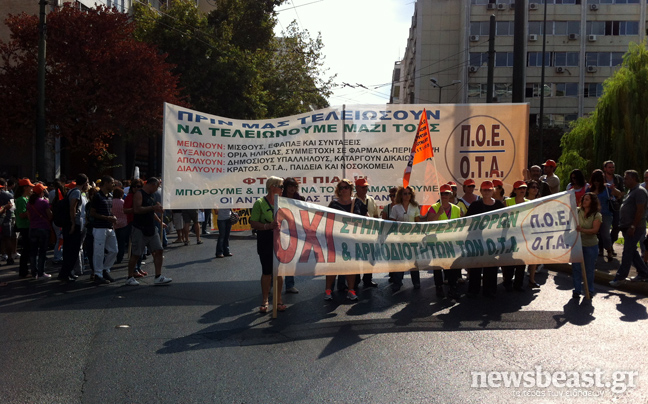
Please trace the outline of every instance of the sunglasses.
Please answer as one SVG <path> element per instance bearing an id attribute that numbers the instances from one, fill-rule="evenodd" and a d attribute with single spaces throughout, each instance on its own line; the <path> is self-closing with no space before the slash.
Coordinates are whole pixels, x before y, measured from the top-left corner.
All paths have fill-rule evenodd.
<path id="1" fill-rule="evenodd" d="M 274 185 L 274 187 L 282 189 L 284 188 L 284 185 Z"/>

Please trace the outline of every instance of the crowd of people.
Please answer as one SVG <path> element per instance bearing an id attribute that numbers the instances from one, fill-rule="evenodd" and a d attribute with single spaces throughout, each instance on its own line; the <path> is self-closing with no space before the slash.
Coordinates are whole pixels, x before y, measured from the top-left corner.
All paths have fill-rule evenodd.
<path id="1" fill-rule="evenodd" d="M 153 177 L 143 181 L 139 179 L 118 181 L 107 175 L 93 184 L 85 174 L 79 174 L 74 181 L 32 182 L 27 178 L 16 180 L 0 178 L 0 259 L 13 266 L 17 258 L 19 276 L 46 280 L 52 276 L 45 272 L 46 253 L 52 245 L 54 249 L 53 265 L 61 265 L 58 275 L 60 281 L 73 282 L 82 274 L 87 260 L 93 281 L 99 285 L 114 282 L 110 269 L 128 254 L 128 276 L 125 285 L 138 286 L 138 279 L 149 275 L 141 267 L 143 260 L 149 253 L 153 258 L 155 272 L 154 285 L 167 285 L 173 280 L 162 275 L 163 250 L 167 245 L 167 225 L 173 223 L 177 234 L 176 243 L 188 245 L 191 231 L 195 234 L 197 244 L 202 244 L 201 235 L 207 234 L 211 212 L 197 209 L 165 211 L 161 203 L 160 179 Z M 616 255 L 612 246 L 622 232 L 624 240 L 622 257 L 616 276 L 609 284 L 615 288 L 627 280 L 631 266 L 636 267 L 637 275 L 632 281 L 648 281 L 648 253 L 645 246 L 648 170 L 644 173 L 643 184 L 637 171 L 627 170 L 623 177 L 615 173 L 614 161 L 606 161 L 600 169 L 593 170 L 588 179 L 580 169 L 572 170 L 566 190 L 574 190 L 578 207 L 578 231 L 581 235 L 586 279 L 590 295 L 594 295 L 594 273 L 597 255 L 612 261 Z M 482 181 L 476 194 L 477 184 L 472 178 L 462 182 L 462 196 L 458 196 L 458 185 L 452 181 L 440 186 L 440 200 L 431 206 L 420 207 L 413 187 L 394 187 L 389 190 L 390 201 L 381 209 L 375 199 L 368 195 L 369 183 L 365 177 L 353 182 L 345 178 L 335 185 L 335 196 L 328 207 L 358 215 L 404 222 L 437 221 L 481 214 L 560 192 L 560 180 L 555 174 L 556 162 L 548 160 L 541 166 L 532 166 L 521 175 L 508 195 L 503 182 L 497 179 Z M 527 289 L 540 288 L 535 279 L 536 265 L 518 265 L 503 267 L 467 268 L 465 279 L 461 269 L 434 270 L 436 295 L 440 298 L 460 299 L 460 285 L 467 282 L 467 297 L 476 297 L 480 294 L 492 298 L 497 294 L 497 274 L 501 269 L 505 291 L 525 291 L 524 280 L 528 271 Z M 267 195 L 257 200 L 251 210 L 250 225 L 257 236 L 257 250 L 262 268 L 260 313 L 268 312 L 273 269 L 273 231 L 279 226 L 274 217 L 274 195 L 303 200 L 295 178 L 272 177 L 266 180 Z M 364 288 L 378 287 L 371 274 L 360 275 L 326 276 L 324 300 L 332 300 L 335 286 L 354 302 L 361 283 Z M 239 217 L 229 209 L 216 210 L 218 234 L 215 258 L 231 257 L 229 238 L 231 227 Z M 574 299 L 583 295 L 581 263 L 573 263 Z M 394 292 L 402 288 L 405 272 L 389 273 L 389 281 Z M 286 293 L 298 293 L 293 276 L 285 278 Z M 410 275 L 413 287 L 420 288 L 420 273 L 412 268 Z M 281 298 L 283 283 L 281 277 L 278 281 L 279 311 L 287 309 Z M 641 245 L 642 256 L 636 248 Z"/>

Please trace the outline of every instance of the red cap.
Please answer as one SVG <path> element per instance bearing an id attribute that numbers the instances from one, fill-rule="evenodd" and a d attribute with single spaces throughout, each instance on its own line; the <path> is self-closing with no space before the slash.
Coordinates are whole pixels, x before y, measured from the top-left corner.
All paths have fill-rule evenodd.
<path id="1" fill-rule="evenodd" d="M 442 184 L 440 188 L 440 193 L 442 193 L 447 192 L 452 193 L 452 188 L 451 186 L 447 184 Z"/>
<path id="2" fill-rule="evenodd" d="M 37 194 L 39 194 L 44 191 L 47 190 L 47 187 L 42 184 L 38 183 L 33 188 L 33 192 Z"/>
<path id="3" fill-rule="evenodd" d="M 463 182 L 463 186 L 473 186 L 475 185 L 475 181 L 472 179 L 467 179 Z"/>
<path id="4" fill-rule="evenodd" d="M 66 184 L 65 187 L 69 189 L 72 189 L 76 187 L 76 182 L 74 181 L 71 182 Z"/>
<path id="5" fill-rule="evenodd" d="M 556 167 L 557 165 L 555 161 L 550 159 L 543 164 L 541 165 L 545 166 Z"/>
<path id="6" fill-rule="evenodd" d="M 27 186 L 34 187 L 34 184 L 27 178 L 23 179 L 20 179 L 18 183 L 19 186 Z"/>
<path id="7" fill-rule="evenodd" d="M 360 178 L 355 180 L 355 185 L 356 187 L 361 186 L 368 186 L 369 184 L 366 178 Z"/>
<path id="8" fill-rule="evenodd" d="M 480 188 L 482 190 L 492 190 L 493 188 L 493 182 L 486 180 L 481 183 Z"/>
<path id="9" fill-rule="evenodd" d="M 502 181 L 498 179 L 493 179 L 492 182 L 493 186 L 502 186 L 503 188 L 503 184 L 504 185 Z"/>
<path id="10" fill-rule="evenodd" d="M 514 184 L 514 189 L 522 188 L 526 188 L 527 186 L 526 182 L 522 180 L 518 181 L 517 180 Z"/>
<path id="11" fill-rule="evenodd" d="M 457 184 L 453 181 L 450 181 L 446 184 L 452 187 L 457 188 Z"/>

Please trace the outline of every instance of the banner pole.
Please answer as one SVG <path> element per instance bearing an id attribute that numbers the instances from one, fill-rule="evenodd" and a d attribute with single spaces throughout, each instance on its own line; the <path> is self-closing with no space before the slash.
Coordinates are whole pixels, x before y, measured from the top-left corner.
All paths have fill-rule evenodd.
<path id="1" fill-rule="evenodd" d="M 581 263 L 581 267 L 584 289 L 584 293 L 587 300 L 591 299 L 591 297 L 589 293 L 589 289 L 587 279 L 585 265 L 584 260 L 582 260 Z"/>
<path id="2" fill-rule="evenodd" d="M 276 240 L 279 236 L 278 229 L 273 230 L 273 300 L 272 317 L 273 319 L 277 318 L 278 309 L 277 308 L 279 299 L 278 280 L 278 260 L 276 255 L 277 249 L 275 243 Z M 276 194 L 274 197 L 274 208 L 273 217 L 276 222 L 277 207 L 278 201 L 278 197 Z"/>

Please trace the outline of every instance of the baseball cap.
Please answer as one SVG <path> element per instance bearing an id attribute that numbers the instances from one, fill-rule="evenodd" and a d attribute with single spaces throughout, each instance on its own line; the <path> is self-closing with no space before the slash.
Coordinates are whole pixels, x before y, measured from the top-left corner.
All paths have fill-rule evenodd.
<path id="1" fill-rule="evenodd" d="M 475 181 L 472 179 L 467 179 L 463 182 L 463 186 L 475 186 Z"/>
<path id="2" fill-rule="evenodd" d="M 355 180 L 355 185 L 356 187 L 361 186 L 368 186 L 369 184 L 366 178 L 360 178 Z"/>
<path id="3" fill-rule="evenodd" d="M 48 189 L 47 188 L 47 187 L 42 184 L 38 183 L 33 188 L 33 192 L 37 194 L 38 194 Z"/>
<path id="4" fill-rule="evenodd" d="M 522 180 L 518 181 L 517 180 L 514 184 L 514 189 L 522 188 L 526 188 L 527 186 L 526 182 Z"/>
<path id="5" fill-rule="evenodd" d="M 497 186 L 502 186 L 503 188 L 503 184 L 504 185 L 502 181 L 498 179 L 494 179 L 493 181 L 492 179 L 492 183 L 494 187 Z"/>
<path id="6" fill-rule="evenodd" d="M 34 185 L 35 184 L 31 183 L 30 179 L 26 178 L 18 180 L 18 185 L 21 186 L 27 186 L 34 187 Z"/>
<path id="7" fill-rule="evenodd" d="M 446 184 L 442 184 L 440 188 L 440 193 L 444 193 L 447 192 L 452 193 L 452 189 L 450 185 Z"/>
<path id="8" fill-rule="evenodd" d="M 486 180 L 481 183 L 480 188 L 482 190 L 492 190 L 493 188 L 493 182 Z"/>
<path id="9" fill-rule="evenodd" d="M 450 181 L 446 184 L 454 188 L 457 188 L 457 184 L 453 181 Z"/>
<path id="10" fill-rule="evenodd" d="M 546 166 L 556 167 L 557 165 L 555 161 L 550 159 L 549 159 L 543 164 L 541 165 Z"/>
<path id="11" fill-rule="evenodd" d="M 66 184 L 65 187 L 69 189 L 72 189 L 76 187 L 76 182 L 74 181 L 71 182 Z"/>

